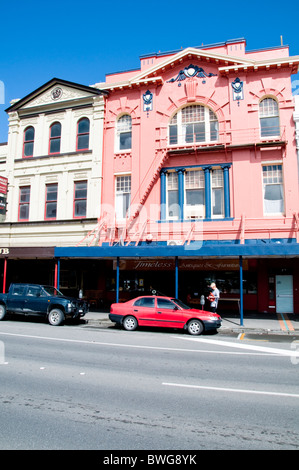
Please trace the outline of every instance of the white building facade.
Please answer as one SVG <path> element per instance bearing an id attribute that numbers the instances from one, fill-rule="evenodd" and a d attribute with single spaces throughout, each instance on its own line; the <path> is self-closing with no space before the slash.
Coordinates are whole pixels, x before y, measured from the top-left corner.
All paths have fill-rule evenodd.
<path id="1" fill-rule="evenodd" d="M 1 244 L 9 248 L 25 246 L 53 246 L 74 245 L 80 241 L 83 233 L 94 227 L 95 221 L 100 213 L 102 170 L 103 127 L 104 117 L 104 96 L 99 90 L 57 79 L 53 79 L 23 99 L 15 101 L 7 110 L 9 118 L 9 130 L 6 163 L 1 165 L 1 176 L 8 178 L 7 210 L 5 219 L 0 227 Z"/>
<path id="2" fill-rule="evenodd" d="M 9 122 L 8 143 L 0 145 L 0 179 L 2 192 L 7 194 L 1 194 L 0 237 L 0 288 L 5 292 L 11 282 L 23 282 L 25 277 L 30 282 L 49 283 L 59 285 L 60 260 L 54 257 L 54 247 L 77 245 L 85 234 L 94 228 L 100 215 L 101 207 L 103 133 L 104 120 L 105 94 L 98 89 L 54 78 L 22 99 L 13 101 L 7 111 Z M 67 268 L 64 281 L 62 272 L 60 282 L 68 288 L 76 290 L 80 288 L 82 280 L 80 275 L 75 278 Z M 7 203 L 3 211 L 3 201 Z"/>

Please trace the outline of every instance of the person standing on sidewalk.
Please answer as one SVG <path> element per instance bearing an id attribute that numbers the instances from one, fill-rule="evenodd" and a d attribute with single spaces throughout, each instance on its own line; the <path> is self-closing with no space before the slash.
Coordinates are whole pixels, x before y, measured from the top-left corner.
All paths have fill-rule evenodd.
<path id="1" fill-rule="evenodd" d="M 218 306 L 218 302 L 220 297 L 220 293 L 215 283 L 214 282 L 210 284 L 211 291 L 208 297 L 207 298 L 210 302 L 210 311 L 214 313 L 216 312 Z"/>

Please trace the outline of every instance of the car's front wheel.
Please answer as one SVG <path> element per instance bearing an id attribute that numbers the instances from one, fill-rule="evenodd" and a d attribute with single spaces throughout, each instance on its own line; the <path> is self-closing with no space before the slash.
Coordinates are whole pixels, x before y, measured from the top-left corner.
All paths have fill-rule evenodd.
<path id="1" fill-rule="evenodd" d="M 187 328 L 188 333 L 192 335 L 199 335 L 203 332 L 204 328 L 203 324 L 200 320 L 194 319 L 188 323 Z"/>
<path id="2" fill-rule="evenodd" d="M 50 311 L 48 317 L 48 322 L 53 326 L 59 326 L 64 320 L 64 315 L 62 311 L 60 309 L 56 308 Z"/>
<path id="3" fill-rule="evenodd" d="M 137 328 L 138 324 L 137 319 L 133 316 L 128 316 L 124 318 L 123 322 L 123 326 L 125 330 L 129 331 L 133 331 Z"/>

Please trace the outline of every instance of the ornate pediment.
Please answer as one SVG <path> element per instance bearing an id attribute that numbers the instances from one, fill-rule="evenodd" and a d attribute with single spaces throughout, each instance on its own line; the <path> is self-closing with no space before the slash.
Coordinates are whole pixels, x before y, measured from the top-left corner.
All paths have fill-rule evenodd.
<path id="1" fill-rule="evenodd" d="M 35 98 L 31 100 L 22 107 L 23 109 L 30 108 L 34 108 L 39 106 L 48 105 L 52 105 L 61 102 L 76 100 L 82 98 L 86 98 L 91 96 L 90 93 L 69 87 L 63 86 L 54 86 L 48 90 L 42 93 Z"/>
<path id="2" fill-rule="evenodd" d="M 185 80 L 186 79 L 194 78 L 196 77 L 202 79 L 202 84 L 206 83 L 206 78 L 209 78 L 213 76 L 218 76 L 215 74 L 210 72 L 207 73 L 202 67 L 198 67 L 197 65 L 190 64 L 190 65 L 180 70 L 176 77 L 172 78 L 173 79 L 168 80 L 168 83 L 179 82 L 177 86 L 181 86 L 180 82 Z"/>
<path id="3" fill-rule="evenodd" d="M 62 108 L 67 105 L 68 102 L 87 99 L 102 94 L 100 90 L 90 87 L 58 79 L 53 79 L 44 85 L 20 100 L 13 102 L 12 106 L 6 110 L 8 112 L 31 109 L 46 106 L 53 108 Z"/>

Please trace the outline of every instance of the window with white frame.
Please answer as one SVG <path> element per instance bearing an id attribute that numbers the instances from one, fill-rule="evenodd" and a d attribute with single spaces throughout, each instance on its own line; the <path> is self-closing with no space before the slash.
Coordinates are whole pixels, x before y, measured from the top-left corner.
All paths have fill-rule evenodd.
<path id="1" fill-rule="evenodd" d="M 200 219 L 225 219 L 230 218 L 230 200 L 229 169 L 231 165 L 227 165 L 215 166 L 205 165 L 198 167 L 181 168 L 165 170 L 161 171 L 161 201 L 164 206 L 166 201 L 166 210 L 161 211 L 161 220 Z"/>
<path id="2" fill-rule="evenodd" d="M 282 165 L 278 164 L 279 165 L 267 165 L 263 166 L 263 189 L 264 211 L 264 215 L 269 215 L 282 214 L 284 211 L 283 180 Z"/>
<path id="3" fill-rule="evenodd" d="M 120 176 L 116 176 L 115 197 L 115 207 L 116 219 L 125 219 L 130 207 L 131 197 L 131 175 L 122 175 Z"/>
<path id="4" fill-rule="evenodd" d="M 168 219 L 171 220 L 176 220 L 179 218 L 179 214 L 178 183 L 178 175 L 176 171 L 173 171 L 168 173 L 167 178 L 167 211 Z"/>
<path id="5" fill-rule="evenodd" d="M 211 186 L 212 190 L 212 217 L 224 217 L 224 192 L 223 169 L 213 169 L 211 173 L 212 173 L 212 182 Z"/>
<path id="6" fill-rule="evenodd" d="M 190 105 L 179 110 L 172 118 L 169 124 L 169 145 L 178 144 L 182 144 L 199 142 L 212 142 L 218 140 L 218 122 L 217 117 L 213 111 L 207 107 L 202 105 Z"/>
<path id="7" fill-rule="evenodd" d="M 280 134 L 279 115 L 279 111 L 278 104 L 276 100 L 272 98 L 265 98 L 260 102 L 259 107 L 260 129 L 261 137 L 275 136 L 279 136 Z"/>
<path id="8" fill-rule="evenodd" d="M 122 116 L 117 120 L 116 129 L 116 140 L 117 138 L 116 146 L 116 150 L 118 151 L 131 149 L 132 143 L 132 120 L 130 115 L 126 114 Z"/>
<path id="9" fill-rule="evenodd" d="M 190 171 L 186 171 L 185 176 L 185 210 L 184 217 L 187 219 L 196 219 L 205 217 L 205 189 L 204 172 L 201 170 L 192 170 Z"/>

